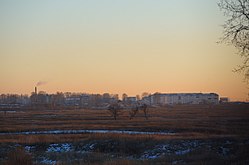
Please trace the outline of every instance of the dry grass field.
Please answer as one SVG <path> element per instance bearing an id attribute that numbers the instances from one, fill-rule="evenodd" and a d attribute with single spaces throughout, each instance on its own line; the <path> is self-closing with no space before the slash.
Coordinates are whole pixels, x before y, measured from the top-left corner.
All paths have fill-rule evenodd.
<path id="1" fill-rule="evenodd" d="M 128 110 L 122 110 L 115 121 L 108 110 L 87 110 L 83 109 L 79 110 L 21 110 L 13 112 L 0 112 L 0 140 L 1 146 L 0 155 L 2 164 L 15 164 L 14 160 L 28 164 L 120 164 L 216 164 L 249 164 L 249 104 L 228 104 L 226 105 L 178 105 L 171 107 L 148 108 L 149 120 L 145 119 L 143 112 L 139 112 L 136 117 L 130 120 Z M 113 130 L 145 132 L 144 134 L 98 133 L 34 134 L 17 134 L 21 132 L 38 131 L 47 131 L 49 130 Z M 169 134 L 158 134 L 155 132 L 171 132 Z M 156 134 L 146 134 L 146 132 L 154 132 Z"/>

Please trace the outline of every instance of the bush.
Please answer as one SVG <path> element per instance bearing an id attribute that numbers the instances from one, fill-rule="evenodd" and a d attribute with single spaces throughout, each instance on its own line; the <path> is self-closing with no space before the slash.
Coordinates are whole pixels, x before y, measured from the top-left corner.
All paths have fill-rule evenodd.
<path id="1" fill-rule="evenodd" d="M 20 147 L 16 148 L 13 152 L 12 150 L 8 155 L 7 161 L 4 163 L 7 165 L 30 165 L 34 164 L 32 162 L 32 156 L 30 154 L 26 153 L 24 149 L 22 148 L 24 147 Z"/>

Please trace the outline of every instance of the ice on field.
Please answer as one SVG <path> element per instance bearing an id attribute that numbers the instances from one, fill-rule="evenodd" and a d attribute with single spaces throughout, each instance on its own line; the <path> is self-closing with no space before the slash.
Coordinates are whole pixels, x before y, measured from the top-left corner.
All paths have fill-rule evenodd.
<path id="1" fill-rule="evenodd" d="M 72 149 L 72 145 L 68 143 L 63 143 L 65 144 L 50 144 L 48 148 L 47 147 L 47 152 L 61 152 L 59 153 L 64 152 L 68 152 Z"/>

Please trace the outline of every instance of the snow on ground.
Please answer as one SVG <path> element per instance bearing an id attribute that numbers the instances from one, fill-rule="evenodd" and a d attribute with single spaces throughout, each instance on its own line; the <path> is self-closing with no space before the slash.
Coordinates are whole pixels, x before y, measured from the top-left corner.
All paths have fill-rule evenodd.
<path id="1" fill-rule="evenodd" d="M 72 145 L 68 143 L 64 143 L 60 144 L 50 144 L 49 147 L 48 147 L 46 152 L 61 152 L 59 153 L 64 152 L 68 152 L 72 150 Z"/>
<path id="2" fill-rule="evenodd" d="M 127 159 L 144 160 L 151 160 L 158 159 L 166 157 L 170 158 L 171 156 L 174 160 L 170 160 L 172 164 L 183 164 L 186 162 L 181 161 L 183 157 L 187 156 L 191 153 L 197 154 L 199 153 L 194 151 L 205 149 L 202 151 L 211 151 L 222 159 L 230 156 L 233 154 L 234 150 L 238 150 L 239 147 L 243 145 L 247 145 L 249 140 L 245 140 L 241 142 L 237 142 L 232 140 L 227 140 L 225 139 L 221 141 L 201 140 L 176 140 L 160 141 L 160 142 L 145 148 L 136 154 L 127 154 Z M 90 141 L 62 143 L 32 144 L 13 144 L 7 147 L 10 150 L 17 147 L 23 147 L 27 153 L 31 153 L 36 161 L 43 164 L 55 164 L 61 161 L 68 161 L 68 157 L 65 157 L 65 155 L 71 155 L 73 160 L 80 160 L 89 157 L 89 154 L 95 153 L 101 147 L 105 147 L 103 151 L 108 157 L 118 158 L 120 154 L 118 148 L 119 150 L 120 145 L 110 140 L 102 141 L 104 140 L 90 140 Z M 7 153 L 7 149 L 5 150 L 1 150 L 2 153 Z"/>
<path id="3" fill-rule="evenodd" d="M 187 149 L 183 150 L 179 150 L 174 153 L 177 155 L 184 155 L 192 151 L 190 150 L 192 149 Z"/>
<path id="4" fill-rule="evenodd" d="M 220 149 L 219 152 L 219 154 L 223 154 L 221 155 L 226 156 L 229 154 L 230 150 L 230 149 L 223 146 L 222 146 L 218 149 Z"/>
<path id="5" fill-rule="evenodd" d="M 25 146 L 24 148 L 26 152 L 30 152 L 35 149 L 35 146 Z"/>
<path id="6" fill-rule="evenodd" d="M 179 164 L 185 164 L 183 160 L 176 160 L 172 162 L 172 165 Z"/>
<path id="7" fill-rule="evenodd" d="M 13 110 L 8 110 L 6 111 L 0 111 L 0 112 L 9 113 L 15 113 L 17 111 Z"/>
<path id="8" fill-rule="evenodd" d="M 40 163 L 52 165 L 54 165 L 58 162 L 55 160 L 51 160 L 47 158 L 44 157 L 40 162 Z"/>
<path id="9" fill-rule="evenodd" d="M 157 132 L 150 132 L 138 131 L 114 130 L 50 130 L 48 131 L 34 131 L 16 132 L 7 132 L 9 133 L 4 132 L 0 133 L 0 135 L 25 135 L 42 134 L 75 134 L 90 133 L 94 133 L 105 134 L 109 133 L 116 134 L 122 134 L 139 135 L 175 135 L 175 133 L 171 131 Z"/>
<path id="10" fill-rule="evenodd" d="M 90 144 L 86 144 L 83 148 L 84 151 L 90 151 L 94 149 L 95 143 L 88 143 Z"/>
<path id="11" fill-rule="evenodd" d="M 141 155 L 140 159 L 155 159 L 160 157 L 164 155 L 170 155 L 174 154 L 179 155 L 184 155 L 192 151 L 193 150 L 198 148 L 202 146 L 204 144 L 197 140 L 184 140 L 186 141 L 181 141 L 177 143 L 166 143 L 154 146 L 152 149 L 147 150 Z"/>

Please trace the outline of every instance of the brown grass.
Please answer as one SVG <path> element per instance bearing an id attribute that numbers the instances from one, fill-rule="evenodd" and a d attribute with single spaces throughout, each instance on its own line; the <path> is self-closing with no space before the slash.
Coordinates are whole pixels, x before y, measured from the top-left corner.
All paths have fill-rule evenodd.
<path id="1" fill-rule="evenodd" d="M 3 163 L 6 165 L 30 165 L 34 164 L 32 162 L 32 156 L 30 154 L 26 153 L 24 149 L 21 147 L 16 148 L 13 152 L 12 150 L 7 156 L 7 160 Z"/>
<path id="2" fill-rule="evenodd" d="M 6 113 L 0 112 L 0 132 L 12 132 L 40 130 L 55 130 L 60 129 L 64 130 L 91 129 L 129 130 L 144 131 L 164 131 L 171 130 L 176 132 L 176 134 L 168 136 L 156 135 L 128 135 L 106 134 L 81 134 L 59 135 L 0 135 L 0 142 L 37 143 L 35 142 L 75 141 L 90 138 L 101 138 L 118 137 L 132 138 L 136 137 L 141 138 L 166 139 L 179 139 L 183 138 L 187 139 L 196 138 L 238 137 L 248 137 L 249 133 L 249 105 L 219 105 L 211 107 L 207 105 L 193 105 L 189 106 L 185 105 L 178 105 L 171 108 L 149 108 L 149 120 L 145 119 L 142 112 L 139 112 L 135 118 L 131 120 L 129 118 L 129 112 L 124 110 L 120 116 L 114 121 L 107 110 L 45 110 L 41 111 L 35 110 L 28 110 L 18 111 L 15 113 Z"/>

